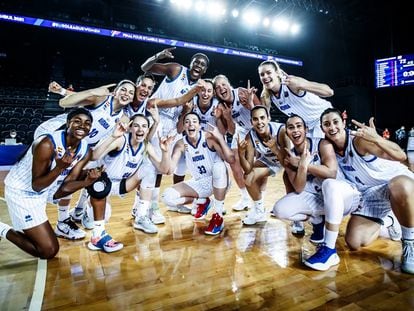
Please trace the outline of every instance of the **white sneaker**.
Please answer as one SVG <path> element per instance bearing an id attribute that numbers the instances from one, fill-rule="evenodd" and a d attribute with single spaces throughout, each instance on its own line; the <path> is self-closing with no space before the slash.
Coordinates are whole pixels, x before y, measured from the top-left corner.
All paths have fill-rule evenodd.
<path id="1" fill-rule="evenodd" d="M 236 204 L 232 206 L 232 209 L 236 211 L 240 211 L 247 210 L 249 208 L 250 204 L 250 200 L 248 199 L 240 199 Z"/>
<path id="2" fill-rule="evenodd" d="M 181 213 L 185 214 L 189 214 L 191 213 L 191 209 L 183 205 L 180 205 L 176 206 L 167 206 L 168 211 L 178 212 Z"/>
<path id="3" fill-rule="evenodd" d="M 94 228 L 94 220 L 93 216 L 89 216 L 88 214 L 89 213 L 85 211 L 82 216 L 81 221 L 82 226 L 86 229 L 91 230 Z"/>
<path id="4" fill-rule="evenodd" d="M 83 230 L 82 230 L 72 221 L 70 217 L 62 221 L 58 221 L 56 227 L 55 232 L 56 236 L 61 237 L 72 240 L 76 240 L 85 238 L 86 234 Z"/>
<path id="5" fill-rule="evenodd" d="M 395 214 L 391 213 L 386 216 L 389 217 L 390 217 L 392 222 L 390 226 L 387 227 L 388 233 L 391 240 L 396 241 L 400 241 L 402 237 L 402 232 L 401 227 L 398 221 L 394 215 Z"/>
<path id="6" fill-rule="evenodd" d="M 135 219 L 134 224 L 134 228 L 137 229 L 144 231 L 146 233 L 157 233 L 158 231 L 157 227 L 154 224 L 148 216 L 142 216 L 140 217 Z"/>
<path id="7" fill-rule="evenodd" d="M 244 225 L 254 225 L 261 222 L 266 222 L 267 220 L 266 213 L 257 211 L 255 208 L 252 208 L 248 213 L 244 219 L 242 221 Z"/>
<path id="8" fill-rule="evenodd" d="M 150 217 L 153 223 L 156 224 L 164 224 L 165 222 L 165 217 L 162 215 L 158 206 L 158 204 L 154 203 L 151 205 L 150 212 Z"/>
<path id="9" fill-rule="evenodd" d="M 192 204 L 191 211 L 191 215 L 194 216 L 197 212 L 197 206 L 198 208 L 197 200 L 194 200 Z"/>

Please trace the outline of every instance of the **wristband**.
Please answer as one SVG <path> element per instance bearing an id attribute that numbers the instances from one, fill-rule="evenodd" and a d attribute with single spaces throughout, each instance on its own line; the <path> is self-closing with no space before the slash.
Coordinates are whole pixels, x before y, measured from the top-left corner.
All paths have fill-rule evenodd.
<path id="1" fill-rule="evenodd" d="M 66 92 L 67 94 L 66 89 L 62 88 L 61 89 L 59 92 L 60 95 L 65 96 L 66 96 Z"/>

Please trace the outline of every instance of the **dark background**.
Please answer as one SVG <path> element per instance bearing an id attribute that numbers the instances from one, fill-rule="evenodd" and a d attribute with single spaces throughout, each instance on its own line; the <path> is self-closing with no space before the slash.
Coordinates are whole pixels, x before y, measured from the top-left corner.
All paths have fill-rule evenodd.
<path id="1" fill-rule="evenodd" d="M 186 13 L 174 11 L 169 1 L 101 1 L 97 0 L 53 1 L 0 1 L 0 12 L 29 16 L 134 32 L 248 50 L 254 47 L 271 52 L 275 55 L 285 56 L 303 60 L 304 66 L 300 67 L 282 64 L 283 69 L 289 73 L 314 81 L 327 83 L 334 89 L 335 95 L 331 98 L 332 104 L 342 110 L 346 109 L 349 117 L 365 121 L 373 114 L 379 129 L 387 127 L 393 131 L 403 125 L 410 128 L 414 125 L 414 88 L 409 86 L 380 89 L 374 89 L 374 59 L 414 53 L 411 26 L 414 15 L 408 7 L 410 1 L 378 1 L 334 0 L 330 1 L 296 0 L 227 1 L 227 7 L 257 7 L 273 16 L 283 12 L 302 22 L 302 33 L 295 38 L 277 36 L 262 28 L 258 30 L 247 30 L 229 17 L 212 23 L 204 14 L 198 15 L 193 11 Z M 46 89 L 49 81 L 56 80 L 66 86 L 72 83 L 77 90 L 127 78 L 134 80 L 141 73 L 140 66 L 148 57 L 166 47 L 159 45 L 10 23 L 0 21 L 0 86 L 36 87 Z M 235 86 L 245 86 L 248 78 L 261 92 L 261 86 L 257 72 L 258 60 L 212 53 L 206 53 L 210 58 L 211 64 L 206 76 L 211 78 L 220 73 L 227 75 Z M 195 50 L 180 48 L 173 52 L 177 62 L 187 65 Z"/>

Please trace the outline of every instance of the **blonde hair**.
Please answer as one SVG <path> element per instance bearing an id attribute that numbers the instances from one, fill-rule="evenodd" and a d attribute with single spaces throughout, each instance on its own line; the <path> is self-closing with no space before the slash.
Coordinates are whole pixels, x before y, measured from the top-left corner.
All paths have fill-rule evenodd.
<path id="1" fill-rule="evenodd" d="M 263 88 L 263 89 L 260 96 L 261 103 L 269 109 L 271 105 L 271 93 L 269 89 Z M 281 82 L 280 74 L 281 70 L 282 70 L 278 63 L 274 60 L 266 60 L 259 64 L 258 69 L 266 65 L 271 65 L 274 69 L 277 74 Z"/>

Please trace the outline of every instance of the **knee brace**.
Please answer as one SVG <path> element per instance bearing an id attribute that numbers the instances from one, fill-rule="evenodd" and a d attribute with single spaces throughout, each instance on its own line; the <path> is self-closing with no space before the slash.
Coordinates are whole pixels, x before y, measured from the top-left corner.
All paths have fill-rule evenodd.
<path id="1" fill-rule="evenodd" d="M 218 161 L 220 162 L 215 162 L 213 165 L 212 173 L 213 177 L 213 187 L 219 189 L 223 189 L 228 187 L 228 179 L 229 181 L 228 175 L 227 168 L 224 162 L 222 161 Z"/>
<path id="2" fill-rule="evenodd" d="M 87 187 L 86 188 L 89 195 L 93 198 L 98 199 L 102 199 L 108 196 L 109 192 L 110 194 L 112 184 L 106 172 L 103 172 L 99 178 L 91 185 Z"/>
<path id="3" fill-rule="evenodd" d="M 163 203 L 169 206 L 175 206 L 179 205 L 184 204 L 186 198 L 182 197 L 178 191 L 171 187 L 169 187 L 164 191 L 162 195 L 162 199 Z"/>

